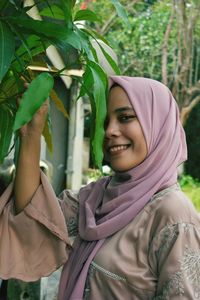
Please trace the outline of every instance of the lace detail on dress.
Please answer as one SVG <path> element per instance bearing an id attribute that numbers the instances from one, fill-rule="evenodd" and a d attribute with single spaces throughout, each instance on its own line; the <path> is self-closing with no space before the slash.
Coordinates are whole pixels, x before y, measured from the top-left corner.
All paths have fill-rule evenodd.
<path id="1" fill-rule="evenodd" d="M 175 292 L 175 295 L 180 296 L 180 297 L 184 295 L 184 280 L 189 282 L 191 285 L 193 289 L 193 299 L 200 299 L 200 252 L 195 251 L 187 246 L 186 247 L 183 257 L 179 262 L 180 262 L 180 270 L 170 276 L 166 283 L 164 285 L 162 290 L 162 294 L 159 295 L 154 298 L 154 300 L 170 300 L 171 295 Z"/>
<path id="2" fill-rule="evenodd" d="M 86 281 L 84 292 L 84 300 L 87 300 L 89 296 L 90 292 L 90 281 L 93 276 L 95 270 L 96 270 L 101 273 L 102 273 L 106 276 L 115 280 L 126 282 L 126 278 L 122 276 L 109 271 L 95 263 L 93 260 L 90 265 L 88 275 Z"/>
<path id="3" fill-rule="evenodd" d="M 69 236 L 72 237 L 76 237 L 78 234 L 78 216 L 73 216 L 75 217 L 70 217 L 67 223 L 67 227 Z"/>
<path id="4" fill-rule="evenodd" d="M 159 249 L 157 253 L 158 261 L 159 261 L 160 256 L 166 256 L 167 252 L 169 251 L 172 246 L 173 242 L 174 241 L 176 240 L 178 235 L 177 224 L 172 224 L 174 225 L 168 225 L 162 229 L 161 233 L 160 234 L 160 245 Z"/>
<path id="5" fill-rule="evenodd" d="M 65 190 L 60 194 L 59 198 L 63 200 L 64 199 L 67 204 L 67 210 L 68 214 L 66 213 L 67 216 L 66 221 L 67 228 L 68 232 L 70 238 L 73 238 L 77 236 L 78 234 L 78 221 L 79 207 L 79 203 L 77 199 L 77 195 L 71 191 L 69 190 Z"/>
<path id="6" fill-rule="evenodd" d="M 90 266 L 91 270 L 91 275 L 95 269 L 96 270 L 113 279 L 116 280 L 124 281 L 125 283 L 126 279 L 126 278 L 122 276 L 109 271 L 95 263 L 96 262 L 92 261 Z"/>
<path id="7" fill-rule="evenodd" d="M 183 296 L 184 292 L 184 287 L 183 283 L 182 272 L 180 271 L 178 272 L 177 272 L 170 277 L 164 285 L 161 294 L 153 298 L 155 299 L 152 300 L 170 300 L 171 293 L 172 289 L 174 291 L 175 289 L 175 295 L 182 296 Z"/>
<path id="8" fill-rule="evenodd" d="M 200 252 L 197 252 L 187 246 L 186 247 L 186 251 L 185 249 L 183 259 L 181 262 L 181 270 L 182 272 L 191 283 L 193 287 L 194 291 L 194 298 L 196 299 L 200 299 Z"/>
<path id="9" fill-rule="evenodd" d="M 150 201 L 157 200 L 155 199 L 161 198 L 170 192 L 175 191 L 180 191 L 181 189 L 179 184 L 177 183 L 173 185 L 168 187 L 153 195 Z"/>

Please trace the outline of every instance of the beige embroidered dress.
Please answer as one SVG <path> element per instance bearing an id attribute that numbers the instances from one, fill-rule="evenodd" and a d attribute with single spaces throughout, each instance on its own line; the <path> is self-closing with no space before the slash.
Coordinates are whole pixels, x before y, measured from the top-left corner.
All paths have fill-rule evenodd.
<path id="1" fill-rule="evenodd" d="M 130 224 L 106 240 L 91 263 L 85 289 L 84 300 L 109 300 L 114 299 L 119 300 L 156 299 L 154 300 L 200 299 L 200 219 L 192 204 L 181 191 L 177 184 L 156 194 Z M 47 276 L 60 266 L 66 262 L 71 247 L 69 236 L 74 237 L 77 233 L 78 217 L 78 204 L 76 196 L 67 190 L 63 192 L 58 202 L 51 187 L 43 174 L 41 178 L 42 183 L 25 209 L 18 215 L 14 214 L 12 195 L 12 185 L 7 189 L 0 199 L 0 278 L 17 278 L 27 281 L 33 281 L 43 276 Z"/>

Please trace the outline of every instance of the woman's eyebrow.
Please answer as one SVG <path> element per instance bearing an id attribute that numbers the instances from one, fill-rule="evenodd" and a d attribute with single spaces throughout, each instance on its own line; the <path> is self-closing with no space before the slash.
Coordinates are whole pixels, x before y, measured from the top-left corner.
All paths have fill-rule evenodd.
<path id="1" fill-rule="evenodd" d="M 116 109 L 115 108 L 115 112 L 118 112 L 116 113 L 120 112 L 129 111 L 133 113 L 135 113 L 132 107 L 126 106 L 124 107 L 120 107 Z"/>

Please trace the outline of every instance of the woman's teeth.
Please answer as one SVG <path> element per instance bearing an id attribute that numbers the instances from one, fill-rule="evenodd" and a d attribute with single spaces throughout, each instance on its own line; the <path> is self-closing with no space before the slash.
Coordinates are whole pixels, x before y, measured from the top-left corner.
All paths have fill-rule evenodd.
<path id="1" fill-rule="evenodd" d="M 128 147 L 128 145 L 122 145 L 118 146 L 114 146 L 109 149 L 110 154 L 111 153 L 114 153 L 121 150 L 126 150 Z"/>

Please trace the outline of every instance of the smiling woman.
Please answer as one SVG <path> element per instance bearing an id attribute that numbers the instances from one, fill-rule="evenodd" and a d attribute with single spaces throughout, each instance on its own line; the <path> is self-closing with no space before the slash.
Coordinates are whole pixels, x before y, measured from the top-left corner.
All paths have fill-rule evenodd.
<path id="1" fill-rule="evenodd" d="M 199 251 L 200 245 L 200 218 L 189 199 L 185 196 L 177 182 L 177 167 L 188 157 L 184 131 L 180 122 L 178 107 L 169 89 L 161 83 L 150 79 L 119 76 L 111 76 L 110 81 L 110 90 L 108 102 L 108 110 L 105 126 L 105 135 L 103 148 L 105 157 L 114 171 L 113 175 L 102 178 L 83 187 L 77 195 L 66 189 L 57 199 L 46 177 L 39 169 L 40 135 L 45 115 L 38 112 L 34 117 L 41 120 L 36 127 L 34 118 L 26 128 L 25 134 L 21 134 L 21 143 L 14 187 L 10 185 L 0 199 L 0 228 L 1 232 L 0 255 L 0 278 L 17 278 L 27 281 L 32 281 L 49 274 L 63 264 L 58 300 L 105 300 L 125 300 L 200 299 L 200 281 L 199 277 L 200 261 Z"/>

